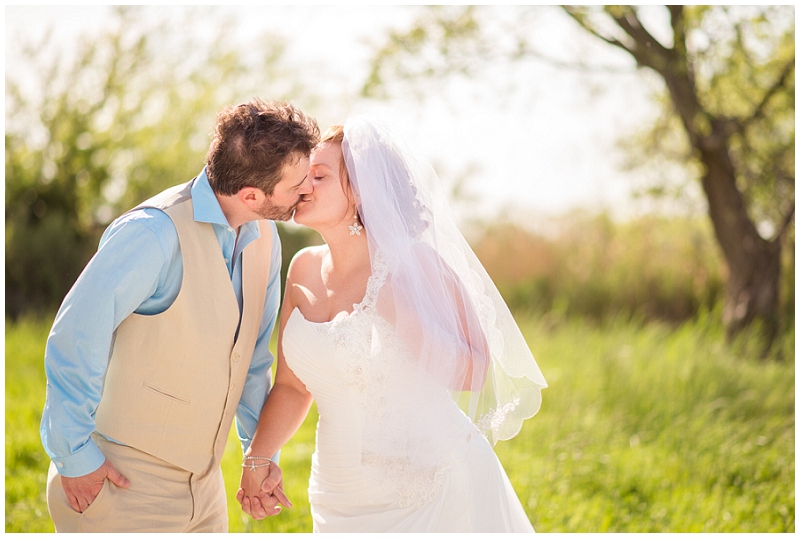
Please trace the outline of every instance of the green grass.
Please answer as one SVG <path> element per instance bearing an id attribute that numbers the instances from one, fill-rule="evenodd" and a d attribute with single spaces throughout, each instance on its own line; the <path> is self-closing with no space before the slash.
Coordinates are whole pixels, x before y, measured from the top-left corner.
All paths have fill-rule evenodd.
<path id="1" fill-rule="evenodd" d="M 779 342 L 774 354 L 784 356 L 784 361 L 758 361 L 758 346 L 744 342 L 731 348 L 725 345 L 721 330 L 708 320 L 686 324 L 676 329 L 656 324 L 642 325 L 619 322 L 600 327 L 580 321 L 519 320 L 548 382 L 542 409 L 513 440 L 497 444 L 496 450 L 536 530 L 547 532 L 794 532 L 795 481 L 794 448 L 794 332 Z M 6 532 L 53 532 L 43 493 L 48 460 L 39 442 L 38 427 L 44 397 L 43 350 L 49 324 L 28 321 L 6 326 Z M 306 492 L 317 415 L 313 411 L 301 429 L 281 453 L 286 491 L 295 506 L 278 516 L 256 523 L 242 513 L 234 497 L 239 481 L 241 450 L 232 434 L 223 463 L 232 532 L 311 532 L 310 512 Z"/>
<path id="2" fill-rule="evenodd" d="M 45 489 L 49 460 L 41 445 L 38 431 L 45 394 L 45 381 L 43 359 L 45 343 L 50 327 L 48 322 L 35 322 L 28 320 L 15 325 L 5 324 L 5 414 L 5 479 L 6 495 L 5 500 L 6 532 L 50 532 L 54 529 L 47 510 Z"/>
<path id="3" fill-rule="evenodd" d="M 723 343 L 722 332 L 702 323 L 688 324 L 676 330 L 654 324 L 641 328 L 626 323 L 600 329 L 577 322 L 568 322 L 551 329 L 524 322 L 523 331 L 536 353 L 549 384 L 540 414 L 527 422 L 519 437 L 496 448 L 537 530 L 553 532 L 736 532 L 769 531 L 790 532 L 794 530 L 794 335 L 782 342 L 786 363 L 756 361 L 758 346 L 740 346 L 734 354 Z"/>

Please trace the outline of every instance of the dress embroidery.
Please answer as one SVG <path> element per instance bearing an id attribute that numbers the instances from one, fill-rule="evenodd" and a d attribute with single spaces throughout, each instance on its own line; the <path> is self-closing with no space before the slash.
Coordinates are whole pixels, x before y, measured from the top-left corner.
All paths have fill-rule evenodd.
<path id="1" fill-rule="evenodd" d="M 391 480 L 397 484 L 397 490 L 400 498 L 399 503 L 403 509 L 414 504 L 420 507 L 435 499 L 444 482 L 445 466 L 424 467 L 410 463 L 408 459 L 394 458 L 369 452 L 362 454 L 362 463 L 368 465 L 383 469 Z"/>
<path id="2" fill-rule="evenodd" d="M 353 305 L 353 311 L 348 315 L 335 318 L 329 322 L 325 323 L 314 324 L 315 329 L 321 334 L 332 341 L 335 347 L 344 350 L 349 359 L 343 366 L 346 372 L 347 384 L 352 387 L 356 388 L 361 396 L 359 402 L 362 407 L 366 407 L 366 392 L 368 387 L 373 325 L 385 321 L 372 315 L 380 288 L 385 282 L 388 275 L 388 265 L 379 251 L 375 256 L 373 262 L 373 273 L 368 279 L 365 295 L 361 302 Z"/>
<path id="3" fill-rule="evenodd" d="M 368 280 L 365 295 L 361 302 L 353 305 L 353 310 L 349 315 L 338 317 L 326 323 L 314 324 L 315 330 L 329 340 L 340 351 L 339 355 L 347 359 L 340 365 L 345 374 L 346 384 L 354 390 L 358 404 L 368 416 L 368 422 L 372 424 L 386 423 L 397 424 L 402 418 L 395 416 L 397 410 L 387 404 L 385 396 L 388 382 L 397 382 L 397 374 L 408 351 L 394 348 L 394 338 L 382 339 L 381 336 L 393 334 L 393 327 L 375 312 L 378 295 L 388 276 L 389 265 L 379 251 L 373 259 L 373 273 Z M 387 440 L 389 453 L 363 452 L 360 463 L 380 470 L 384 478 L 394 484 L 397 489 L 400 507 L 421 506 L 436 498 L 442 486 L 448 464 L 427 465 L 394 455 L 406 442 L 401 432 L 397 432 L 398 438 Z"/>

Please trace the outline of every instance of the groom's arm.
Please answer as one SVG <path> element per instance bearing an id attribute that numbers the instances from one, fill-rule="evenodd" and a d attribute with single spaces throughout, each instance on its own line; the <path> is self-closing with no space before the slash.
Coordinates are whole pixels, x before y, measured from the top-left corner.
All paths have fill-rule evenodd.
<path id="1" fill-rule="evenodd" d="M 172 275 L 165 269 L 172 250 L 177 253 L 177 234 L 168 216 L 151 212 L 140 211 L 131 213 L 113 223 L 103 236 L 98 250 L 84 269 L 61 305 L 48 338 L 45 351 L 45 369 L 47 380 L 47 393 L 40 428 L 43 446 L 62 476 L 79 477 L 97 470 L 105 459 L 90 437 L 95 427 L 94 414 L 99 403 L 114 333 L 118 325 L 132 312 L 148 307 L 148 314 L 165 309 L 177 294 L 177 290 L 166 290 L 165 281 Z M 170 227 L 174 240 L 174 249 L 170 243 Z"/>
<path id="2" fill-rule="evenodd" d="M 280 276 L 282 262 L 281 245 L 275 224 L 270 221 L 268 226 L 262 226 L 263 233 L 273 233 L 269 282 L 259 332 L 236 414 L 236 423 L 237 433 L 241 443 L 243 454 L 247 451 L 253 438 L 261 411 L 269 393 L 271 382 L 270 370 L 274 361 L 274 357 L 269 348 L 271 337 L 275 327 L 280 304 L 280 293 L 281 289 Z"/>
<path id="3" fill-rule="evenodd" d="M 40 431 L 43 446 L 55 465 L 72 508 L 80 512 L 93 501 L 106 478 L 123 487 L 127 482 L 104 456 L 90 437 L 95 428 L 94 414 L 100 400 L 114 332 L 119 324 L 134 311 L 145 314 L 157 313 L 166 309 L 178 293 L 181 271 L 177 233 L 169 217 L 157 210 L 139 210 L 130 213 L 114 222 L 104 234 L 97 252 L 87 265 L 61 305 L 46 343 L 45 362 L 47 390 Z"/>

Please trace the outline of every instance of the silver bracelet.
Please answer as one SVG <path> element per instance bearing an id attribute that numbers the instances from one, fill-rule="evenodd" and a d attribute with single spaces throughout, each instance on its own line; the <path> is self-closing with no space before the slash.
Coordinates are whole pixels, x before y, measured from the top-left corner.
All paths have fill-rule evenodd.
<path id="1" fill-rule="evenodd" d="M 245 456 L 242 463 L 242 468 L 249 468 L 253 473 L 257 468 L 268 467 L 271 462 L 271 458 L 267 457 L 255 456 Z M 266 462 L 257 464 L 255 460 L 264 460 Z M 249 464 L 247 463 L 249 459 Z"/>
<path id="2" fill-rule="evenodd" d="M 248 468 L 249 470 L 254 472 L 257 468 L 268 467 L 269 467 L 270 463 L 269 462 L 261 464 L 256 464 L 253 462 L 249 463 L 251 464 L 243 463 L 242 466 L 244 468 Z"/>

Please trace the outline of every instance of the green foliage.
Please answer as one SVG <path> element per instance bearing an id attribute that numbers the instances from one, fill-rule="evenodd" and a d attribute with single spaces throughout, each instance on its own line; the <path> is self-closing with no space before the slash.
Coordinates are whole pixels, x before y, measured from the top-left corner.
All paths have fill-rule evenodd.
<path id="1" fill-rule="evenodd" d="M 309 99 L 294 75 L 282 68 L 284 44 L 268 35 L 249 45 L 258 45 L 259 53 L 244 57 L 233 38 L 232 22 L 221 16 L 216 19 L 214 32 L 174 32 L 176 21 L 155 17 L 143 7 L 116 7 L 114 20 L 98 32 L 82 36 L 72 55 L 66 50 L 56 50 L 47 35 L 36 44 L 17 27 L 8 41 L 24 61 L 25 70 L 9 73 L 6 80 L 6 312 L 14 316 L 30 311 L 45 311 L 58 305 L 97 246 L 101 231 L 113 218 L 168 186 L 187 181 L 201 171 L 217 111 L 224 106 L 259 96 L 269 99 Z M 181 13 L 181 25 L 198 24 L 196 13 L 188 8 Z"/>
<path id="2" fill-rule="evenodd" d="M 370 72 L 361 90 L 362 95 L 366 97 L 387 97 L 387 82 L 394 77 L 412 78 L 417 81 L 424 77 L 438 76 L 442 74 L 467 73 L 470 65 L 476 58 L 485 56 L 491 48 L 490 44 L 484 42 L 480 30 L 480 25 L 475 18 L 474 6 L 459 7 L 437 6 L 429 6 L 424 16 L 420 17 L 410 32 L 390 31 L 386 37 L 386 44 L 375 54 Z M 422 92 L 417 90 L 416 94 L 423 96 Z"/>
<path id="3" fill-rule="evenodd" d="M 517 317 L 548 382 L 542 409 L 513 440 L 497 444 L 496 451 L 535 528 L 541 532 L 795 532 L 794 399 L 794 331 L 787 332 L 772 351 L 791 360 L 760 362 L 758 343 L 742 340 L 728 348 L 716 316 L 705 315 L 674 330 L 659 324 L 640 325 L 617 321 L 600 328 L 576 319 L 557 321 Z M 49 463 L 39 441 L 38 428 L 44 397 L 43 351 L 50 319 L 6 324 L 6 532 L 53 532 L 45 502 L 45 478 Z M 315 436 L 316 413 L 313 409 L 301 429 L 282 450 L 281 461 L 287 494 L 295 506 L 278 516 L 257 523 L 242 514 L 234 498 L 240 475 L 241 449 L 232 433 L 223 462 L 231 532 L 311 532 L 310 511 L 306 491 Z"/>
<path id="4" fill-rule="evenodd" d="M 582 316 L 598 321 L 608 321 L 616 318 L 656 320 L 680 322 L 693 318 L 700 312 L 714 309 L 722 296 L 724 273 L 709 225 L 704 220 L 645 216 L 623 223 L 616 223 L 604 214 L 592 215 L 576 212 L 557 220 L 554 233 L 548 235 L 536 234 L 507 222 L 488 227 L 482 237 L 474 242 L 474 250 L 512 309 L 546 315 L 551 318 Z"/>

